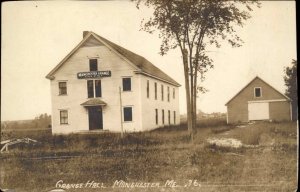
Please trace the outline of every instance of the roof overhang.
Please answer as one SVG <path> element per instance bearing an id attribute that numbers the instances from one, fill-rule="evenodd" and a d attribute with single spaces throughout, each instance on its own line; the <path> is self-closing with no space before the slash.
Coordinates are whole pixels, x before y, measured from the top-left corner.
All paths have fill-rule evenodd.
<path id="1" fill-rule="evenodd" d="M 98 98 L 94 98 L 90 99 L 79 105 L 81 105 L 85 107 L 100 106 L 106 106 L 107 104 L 105 102 Z"/>

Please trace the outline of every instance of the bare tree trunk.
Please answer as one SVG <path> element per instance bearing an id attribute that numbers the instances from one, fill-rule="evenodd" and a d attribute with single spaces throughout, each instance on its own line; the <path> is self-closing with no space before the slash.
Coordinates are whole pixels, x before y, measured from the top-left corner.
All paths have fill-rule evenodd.
<path id="1" fill-rule="evenodd" d="M 189 78 L 190 82 L 190 95 L 191 99 L 190 103 L 191 109 L 190 108 L 191 114 L 191 125 L 192 129 L 191 130 L 192 132 L 191 137 L 193 137 L 193 133 L 195 129 L 195 126 L 194 121 L 195 123 L 194 116 L 195 112 L 194 105 L 194 101 L 193 97 L 194 93 L 194 68 L 192 64 L 192 60 L 191 49 L 190 51 L 189 60 L 190 64 L 189 62 L 190 68 L 190 75 L 189 73 L 190 79 Z M 193 138 L 190 139 L 193 141 Z"/>
<path id="2" fill-rule="evenodd" d="M 183 56 L 184 73 L 185 79 L 186 98 L 187 110 L 187 122 L 188 130 L 191 141 L 192 143 L 193 141 L 193 133 L 192 120 L 191 103 L 190 87 L 189 84 L 189 71 L 188 64 L 187 51 L 188 50 L 184 49 L 182 54 Z"/>

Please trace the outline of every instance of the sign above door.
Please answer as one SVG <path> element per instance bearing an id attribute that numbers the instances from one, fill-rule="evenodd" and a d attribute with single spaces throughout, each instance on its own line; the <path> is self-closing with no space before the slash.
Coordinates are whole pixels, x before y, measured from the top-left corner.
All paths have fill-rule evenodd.
<path id="1" fill-rule="evenodd" d="M 91 71 L 87 72 L 81 72 L 77 73 L 77 78 L 80 79 L 94 78 L 105 77 L 110 77 L 111 75 L 111 71 Z"/>

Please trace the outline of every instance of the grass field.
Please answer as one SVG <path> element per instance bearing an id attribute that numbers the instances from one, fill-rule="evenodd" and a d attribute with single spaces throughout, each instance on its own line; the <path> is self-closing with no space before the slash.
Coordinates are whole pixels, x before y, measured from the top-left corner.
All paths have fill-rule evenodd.
<path id="1" fill-rule="evenodd" d="M 105 133 L 90 135 L 80 135 L 76 134 L 65 136 L 52 136 L 50 130 L 12 131 L 3 132 L 2 139 L 28 137 L 40 141 L 36 146 L 21 146 L 1 155 L 0 162 L 0 186 L 18 191 L 48 191 L 62 184 L 62 181 L 56 186 L 57 181 L 62 180 L 64 184 L 78 184 L 82 183 L 84 187 L 76 189 L 71 188 L 66 191 L 295 191 L 297 186 L 297 126 L 296 122 L 276 123 L 257 123 L 240 127 L 232 126 L 227 126 L 222 123 L 211 124 L 205 122 L 196 129 L 194 143 L 189 142 L 185 126 L 171 127 L 162 128 L 148 132 L 126 134 L 122 140 L 119 134 Z M 245 146 L 238 148 L 222 147 L 210 144 L 205 140 L 209 138 L 234 138 L 240 140 Z M 133 182 L 158 183 L 152 187 L 141 187 L 128 188 L 113 184 L 117 179 L 128 183 Z M 99 183 L 93 189 L 87 182 Z"/>

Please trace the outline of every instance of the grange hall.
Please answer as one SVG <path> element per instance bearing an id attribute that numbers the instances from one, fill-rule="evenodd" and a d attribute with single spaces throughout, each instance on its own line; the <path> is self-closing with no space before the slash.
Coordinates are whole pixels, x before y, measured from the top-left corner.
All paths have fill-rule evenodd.
<path id="1" fill-rule="evenodd" d="M 179 124 L 179 88 L 180 84 L 143 57 L 132 52 L 90 31 L 83 31 L 83 40 L 45 77 L 50 80 L 51 88 L 52 116 L 52 134 L 64 134 L 80 132 L 85 132 L 97 130 L 107 130 L 113 132 L 132 132 L 149 130 L 160 127 Z"/>

